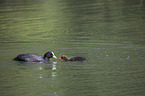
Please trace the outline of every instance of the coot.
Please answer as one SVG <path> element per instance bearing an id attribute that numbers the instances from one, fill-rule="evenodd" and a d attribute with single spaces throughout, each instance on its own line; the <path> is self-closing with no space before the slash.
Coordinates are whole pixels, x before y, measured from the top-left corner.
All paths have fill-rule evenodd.
<path id="1" fill-rule="evenodd" d="M 25 54 L 21 54 L 14 58 L 13 60 L 20 61 L 33 62 L 40 62 L 49 61 L 49 58 L 53 58 L 57 59 L 57 58 L 54 54 L 53 52 L 48 52 L 44 54 L 44 57 L 41 56 L 36 54 L 29 53 Z"/>
<path id="2" fill-rule="evenodd" d="M 85 61 L 86 59 L 84 57 L 76 56 L 68 58 L 66 55 L 62 55 L 59 59 L 59 60 L 68 61 Z"/>

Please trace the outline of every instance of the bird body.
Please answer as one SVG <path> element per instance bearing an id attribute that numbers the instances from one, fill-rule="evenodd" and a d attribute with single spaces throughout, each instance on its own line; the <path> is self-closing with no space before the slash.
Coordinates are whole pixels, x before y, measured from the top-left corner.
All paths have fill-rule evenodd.
<path id="1" fill-rule="evenodd" d="M 85 61 L 87 59 L 85 58 L 80 56 L 76 56 L 68 58 L 66 55 L 62 55 L 59 59 L 65 61 Z"/>
<path id="2" fill-rule="evenodd" d="M 36 54 L 28 53 L 26 54 L 20 54 L 15 58 L 14 59 L 14 60 L 19 61 L 26 61 L 30 62 L 37 61 L 35 62 L 39 61 L 37 62 L 42 61 L 45 59 L 41 56 Z"/>
<path id="3" fill-rule="evenodd" d="M 53 58 L 57 59 L 57 58 L 54 54 L 53 52 L 48 52 L 44 54 L 44 57 L 41 56 L 36 54 L 30 53 L 24 54 L 20 54 L 16 57 L 12 60 L 20 61 L 33 62 L 38 62 L 49 61 L 49 58 Z"/>

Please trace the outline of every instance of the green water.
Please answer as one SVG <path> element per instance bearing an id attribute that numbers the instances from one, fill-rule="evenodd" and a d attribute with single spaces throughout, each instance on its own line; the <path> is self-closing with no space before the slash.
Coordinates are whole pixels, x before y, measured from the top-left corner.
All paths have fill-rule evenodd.
<path id="1" fill-rule="evenodd" d="M 145 26 L 145 0 L 1 0 L 0 3 L 0 96 L 144 96 L 145 92 Z M 87 61 L 85 62 L 63 62 L 53 59 L 48 63 L 25 63 L 13 61 L 12 59 L 19 54 L 24 53 L 35 53 L 43 56 L 46 51 L 53 51 L 58 58 L 63 54 L 67 55 L 68 57 L 73 56 L 81 56 L 86 57 Z"/>

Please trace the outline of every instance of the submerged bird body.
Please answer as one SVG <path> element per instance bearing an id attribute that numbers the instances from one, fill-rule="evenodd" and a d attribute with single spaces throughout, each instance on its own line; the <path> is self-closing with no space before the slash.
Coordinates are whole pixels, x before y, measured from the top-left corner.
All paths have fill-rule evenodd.
<path id="1" fill-rule="evenodd" d="M 62 55 L 59 59 L 63 60 L 64 61 L 85 61 L 86 59 L 84 57 L 76 56 L 68 58 L 66 55 Z"/>
<path id="2" fill-rule="evenodd" d="M 49 58 L 53 58 L 57 59 L 57 58 L 54 54 L 53 52 L 48 52 L 44 54 L 44 57 L 41 56 L 36 54 L 29 53 L 25 54 L 21 54 L 14 58 L 13 60 L 20 61 L 33 62 L 38 62 L 49 61 Z"/>

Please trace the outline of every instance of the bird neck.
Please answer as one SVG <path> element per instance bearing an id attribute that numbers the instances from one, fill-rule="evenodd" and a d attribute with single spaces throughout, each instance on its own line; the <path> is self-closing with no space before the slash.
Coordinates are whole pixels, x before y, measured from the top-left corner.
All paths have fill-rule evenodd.
<path id="1" fill-rule="evenodd" d="M 69 61 L 69 58 L 67 57 L 63 59 L 66 61 Z"/>
<path id="2" fill-rule="evenodd" d="M 44 60 L 49 61 L 49 58 L 45 57 L 44 56 Z"/>

